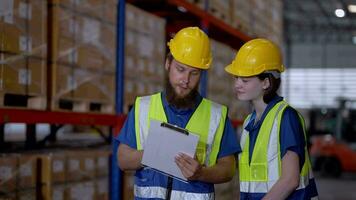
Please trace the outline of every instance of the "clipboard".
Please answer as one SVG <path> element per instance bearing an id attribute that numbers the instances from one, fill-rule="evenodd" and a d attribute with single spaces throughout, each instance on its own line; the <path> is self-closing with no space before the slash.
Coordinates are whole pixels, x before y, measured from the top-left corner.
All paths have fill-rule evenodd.
<path id="1" fill-rule="evenodd" d="M 155 120 L 151 120 L 147 138 L 145 142 L 143 155 L 141 163 L 144 165 L 164 174 L 172 177 L 186 182 L 187 180 L 183 175 L 175 162 L 175 157 L 180 153 L 184 153 L 192 157 L 194 157 L 197 145 L 199 140 L 199 136 L 187 130 L 171 124 Z"/>

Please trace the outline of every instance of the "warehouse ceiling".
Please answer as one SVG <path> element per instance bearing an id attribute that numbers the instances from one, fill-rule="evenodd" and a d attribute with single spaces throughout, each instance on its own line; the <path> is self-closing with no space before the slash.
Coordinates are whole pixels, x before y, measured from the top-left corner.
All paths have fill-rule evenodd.
<path id="1" fill-rule="evenodd" d="M 356 43 L 356 14 L 349 11 L 349 5 L 356 5 L 356 0 L 284 0 L 285 36 L 286 41 L 293 43 L 346 43 Z M 336 16 L 336 9 L 343 9 L 337 11 L 342 16 L 344 10 L 345 17 L 339 17 Z"/>

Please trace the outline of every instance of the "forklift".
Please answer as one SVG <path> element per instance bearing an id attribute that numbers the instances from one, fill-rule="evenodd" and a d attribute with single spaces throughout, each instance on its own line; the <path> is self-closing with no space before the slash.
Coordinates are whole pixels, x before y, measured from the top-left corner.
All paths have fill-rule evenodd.
<path id="1" fill-rule="evenodd" d="M 340 98 L 337 100 L 338 104 L 338 109 L 321 112 L 316 112 L 316 110 L 312 110 L 310 114 L 310 127 L 309 131 L 312 135 L 310 139 L 311 143 L 310 152 L 311 159 L 314 171 L 320 171 L 321 176 L 332 177 L 339 177 L 344 172 L 356 172 L 356 112 L 354 104 L 356 100 Z M 317 124 L 321 124 L 324 128 L 322 129 L 318 129 Z"/>

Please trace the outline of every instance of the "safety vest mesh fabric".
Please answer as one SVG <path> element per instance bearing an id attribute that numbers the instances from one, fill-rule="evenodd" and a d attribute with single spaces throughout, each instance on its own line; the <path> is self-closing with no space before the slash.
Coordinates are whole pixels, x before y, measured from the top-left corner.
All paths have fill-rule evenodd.
<path id="1" fill-rule="evenodd" d="M 256 141 L 250 163 L 249 152 L 249 132 L 244 129 L 241 136 L 240 144 L 242 148 L 242 152 L 239 156 L 240 182 L 240 191 L 247 193 L 267 193 L 278 180 L 281 175 L 281 166 L 280 135 L 280 129 L 282 116 L 285 109 L 288 105 L 284 100 L 276 104 L 267 114 L 262 124 L 256 140 Z M 300 175 L 300 182 L 297 190 L 306 188 L 309 183 L 309 180 L 313 178 L 309 157 L 306 144 L 305 147 L 305 160 Z M 304 132 L 304 136 L 306 139 L 306 134 L 304 121 L 301 115 L 298 113 Z M 251 114 L 245 120 L 243 127 L 247 125 L 250 120 Z"/>
<path id="2" fill-rule="evenodd" d="M 204 98 L 203 98 L 200 104 L 192 115 L 185 128 L 190 132 L 194 133 L 200 136 L 196 152 L 196 156 L 200 163 L 209 166 L 215 165 L 220 147 L 221 140 L 224 129 L 227 112 L 227 108 Z M 135 103 L 135 120 L 136 140 L 137 150 L 143 150 L 148 133 L 151 119 L 167 122 L 167 118 L 163 106 L 161 96 L 161 92 L 150 96 L 138 97 Z M 137 190 L 135 190 L 135 196 L 144 196 L 148 198 L 155 198 L 155 195 L 160 196 L 162 195 L 161 189 L 165 195 L 166 188 L 162 187 L 144 187 L 144 188 L 136 186 Z M 176 191 L 172 190 L 172 195 L 180 196 L 184 195 L 189 198 L 189 194 L 183 191 Z M 200 195 L 201 197 L 212 196 L 214 193 L 205 194 L 197 193 L 193 193 L 190 195 Z M 197 198 L 191 197 L 194 199 L 211 199 L 209 198 Z"/>

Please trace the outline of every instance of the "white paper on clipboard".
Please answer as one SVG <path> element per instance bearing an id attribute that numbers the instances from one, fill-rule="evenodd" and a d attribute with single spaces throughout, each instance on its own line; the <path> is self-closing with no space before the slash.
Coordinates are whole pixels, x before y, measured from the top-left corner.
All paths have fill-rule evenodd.
<path id="1" fill-rule="evenodd" d="M 186 154 L 192 157 L 194 157 L 199 137 L 198 135 L 188 132 L 187 130 L 175 127 L 170 127 L 174 125 L 163 126 L 167 124 L 156 120 L 150 120 L 150 127 L 147 138 L 145 142 L 144 151 L 142 160 L 142 164 L 152 168 L 163 173 L 182 180 L 187 181 L 187 180 L 183 175 L 175 162 L 175 157 L 181 152 Z M 180 132 L 182 131 L 186 133 Z"/>

